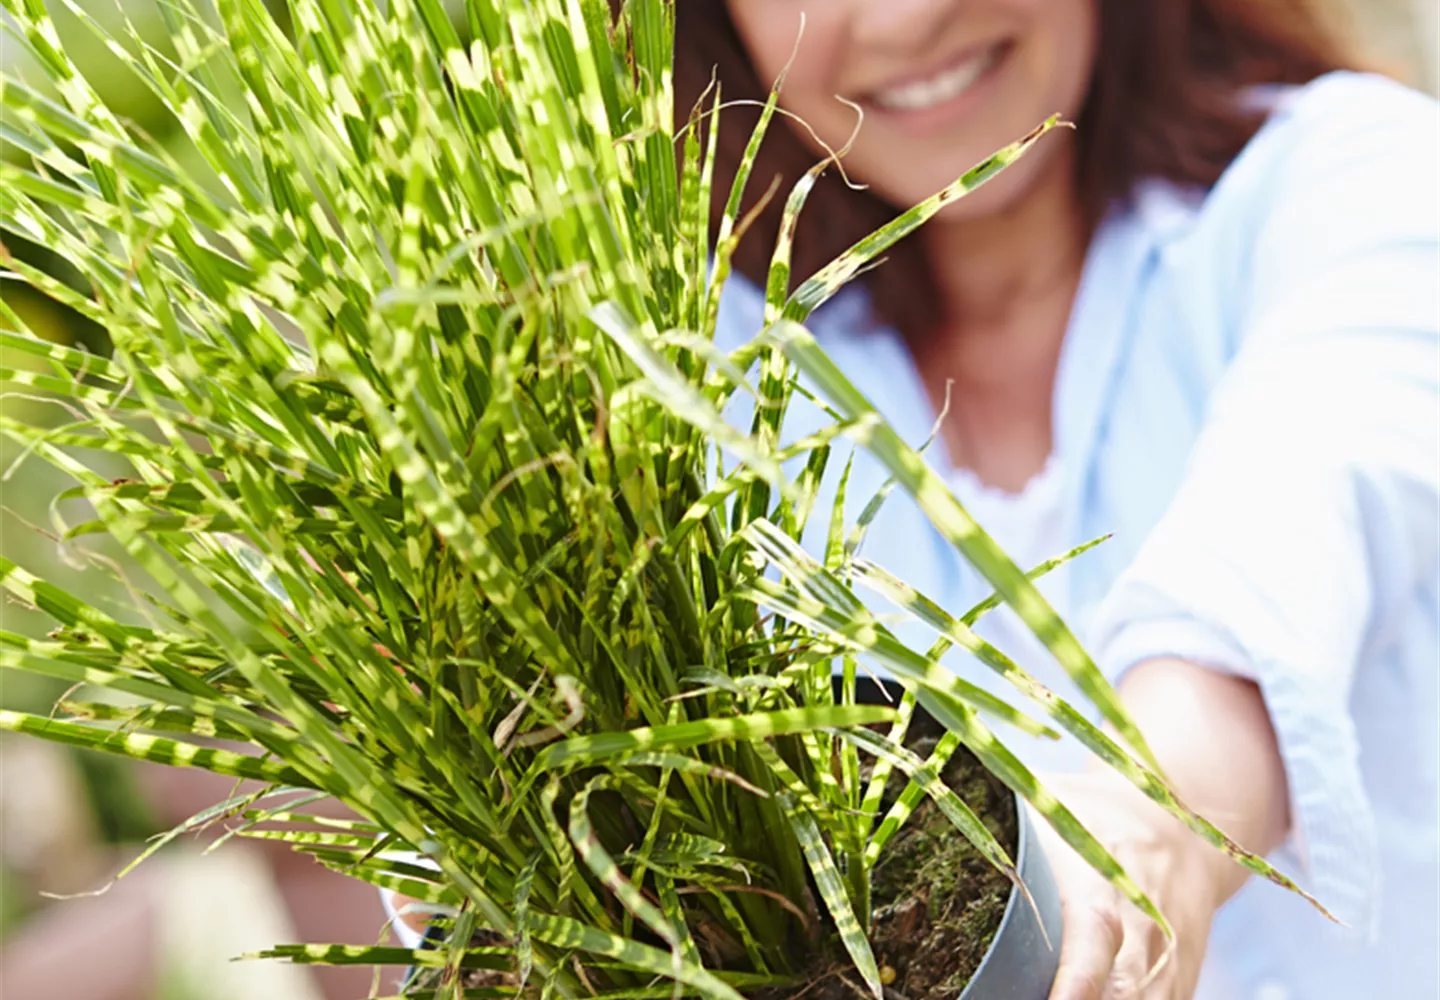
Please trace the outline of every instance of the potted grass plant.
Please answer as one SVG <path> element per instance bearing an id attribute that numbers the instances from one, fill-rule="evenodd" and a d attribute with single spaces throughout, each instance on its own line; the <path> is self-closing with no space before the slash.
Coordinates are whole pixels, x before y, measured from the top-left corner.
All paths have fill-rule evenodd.
<path id="1" fill-rule="evenodd" d="M 74 270 L 65 281 L 4 252 L 4 271 L 108 330 L 115 350 L 104 358 L 41 340 L 0 300 L 5 382 L 57 406 L 58 426 L 2 419 L 3 432 L 74 482 L 49 505 L 58 546 L 125 582 L 134 603 L 111 610 L 3 562 L 5 592 L 55 619 L 44 640 L 0 631 L 0 664 L 75 685 L 49 718 L 0 711 L 0 727 L 95 750 L 260 781 L 172 832 L 227 818 L 234 834 L 283 840 L 329 867 L 415 899 L 442 933 L 433 950 L 291 943 L 264 954 L 298 962 L 416 966 L 407 997 L 960 996 L 976 998 L 1045 995 L 1060 932 L 1042 858 L 1026 834 L 1030 809 L 1164 928 L 1164 917 L 988 726 L 995 718 L 1028 733 L 1069 732 L 1200 835 L 1265 877 L 1291 884 L 1175 801 L 1117 696 L 1046 602 L 804 330 L 806 318 L 892 244 L 1041 141 L 1051 121 L 802 282 L 791 281 L 788 223 L 774 252 L 763 328 L 731 354 L 712 339 L 751 164 L 777 106 L 772 92 L 714 233 L 707 214 L 724 96 L 713 91 L 676 130 L 670 79 L 674 8 L 658 0 L 468 0 L 460 29 L 437 0 L 291 0 L 279 22 L 259 0 L 162 3 L 171 43 L 163 50 L 60 0 L 174 115 L 184 148 L 160 146 L 109 111 L 65 52 L 43 0 L 3 0 L 7 36 L 37 73 L 0 82 L 0 231 L 49 248 Z M 955 617 L 855 553 L 869 517 L 845 524 L 843 447 L 865 447 L 995 589 L 995 599 Z M 1110 736 L 971 631 L 976 618 L 1003 600 L 1042 638 L 1116 735 Z M 1010 682 L 1045 724 L 937 663 L 955 645 Z M 907 647 L 858 594 L 862 583 L 930 626 L 935 646 Z M 784 418 L 796 405 L 824 415 L 822 430 L 789 439 Z M 786 219 L 795 220 L 822 163 L 790 192 Z M 356 819 L 321 818 L 311 809 L 325 798 L 345 804 Z M 748 427 L 724 418 L 726 404 L 749 397 Z M 125 554 L 117 563 L 88 544 L 104 535 Z M 835 509 L 820 509 L 821 483 L 839 480 Z M 875 667 L 893 679 L 889 694 L 866 679 Z M 801 546 L 811 520 L 827 544 Z"/>

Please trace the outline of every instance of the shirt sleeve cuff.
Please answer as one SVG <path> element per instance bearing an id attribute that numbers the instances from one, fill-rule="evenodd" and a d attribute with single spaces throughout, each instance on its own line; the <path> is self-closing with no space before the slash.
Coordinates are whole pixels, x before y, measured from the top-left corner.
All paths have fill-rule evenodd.
<path id="1" fill-rule="evenodd" d="M 399 918 L 398 910 L 395 904 L 396 893 L 386 888 L 380 888 L 380 893 L 382 904 L 389 919 L 391 928 L 403 947 L 413 950 L 423 948 L 424 935 L 412 928 Z M 421 854 L 407 851 L 385 851 L 378 856 L 382 859 L 400 861 L 432 869 L 439 870 L 439 866 L 431 859 Z"/>
<path id="2" fill-rule="evenodd" d="M 395 903 L 396 895 L 392 890 L 381 888 L 380 893 L 382 904 L 389 919 L 391 930 L 404 948 L 416 950 L 422 947 L 423 935 L 404 922 L 399 916 Z"/>
<path id="3" fill-rule="evenodd" d="M 1247 649 L 1233 636 L 1183 613 L 1128 621 L 1097 636 L 1093 647 L 1096 659 L 1116 685 L 1130 669 L 1152 658 L 1176 658 L 1254 681 L 1261 688 L 1274 728 L 1288 779 L 1292 824 L 1291 843 L 1305 869 L 1298 880 L 1344 924 L 1373 941 L 1378 936 L 1380 881 L 1377 832 L 1359 766 L 1359 745 L 1345 701 L 1307 682 L 1304 671 L 1278 658 L 1259 655 Z"/>

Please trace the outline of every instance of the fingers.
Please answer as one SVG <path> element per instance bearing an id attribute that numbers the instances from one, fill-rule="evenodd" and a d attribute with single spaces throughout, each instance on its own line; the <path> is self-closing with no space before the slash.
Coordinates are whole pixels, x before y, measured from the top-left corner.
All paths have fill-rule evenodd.
<path id="1" fill-rule="evenodd" d="M 1164 984 L 1169 977 L 1168 967 L 1160 967 L 1157 963 L 1167 955 L 1167 941 L 1157 925 L 1133 906 L 1124 905 L 1121 919 L 1123 937 L 1106 990 L 1101 996 L 1106 1000 L 1145 1000 L 1169 996 Z"/>
<path id="2" fill-rule="evenodd" d="M 1064 935 L 1058 973 L 1049 1000 L 1111 1000 L 1106 991 L 1124 936 L 1124 929 L 1113 891 L 1102 883 L 1088 900 L 1069 902 L 1063 907 Z"/>

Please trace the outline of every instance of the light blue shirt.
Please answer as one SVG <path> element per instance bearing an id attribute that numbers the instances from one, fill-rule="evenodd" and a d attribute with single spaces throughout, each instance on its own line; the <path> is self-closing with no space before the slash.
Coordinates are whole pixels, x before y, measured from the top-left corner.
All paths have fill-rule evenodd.
<path id="1" fill-rule="evenodd" d="M 1147 658 L 1175 655 L 1256 679 L 1265 693 L 1287 767 L 1295 834 L 1275 858 L 1350 927 L 1334 928 L 1299 899 L 1254 879 L 1217 917 L 1199 997 L 1205 1000 L 1429 1000 L 1440 995 L 1440 512 L 1440 106 L 1380 77 L 1336 74 L 1280 95 L 1270 120 L 1210 192 L 1191 193 L 1153 182 L 1103 224 L 1091 247 L 1063 347 L 1054 393 L 1054 457 L 1063 478 L 1059 536 L 1069 546 L 1113 531 L 1115 538 L 1070 564 L 1059 609 L 1113 678 Z M 860 291 L 845 291 L 813 316 L 810 327 L 838 364 L 908 440 L 925 440 L 936 417 L 908 353 L 894 332 L 875 326 Z M 954 611 L 970 607 L 988 589 L 904 495 L 895 494 L 870 532 L 864 553 Z M 762 328 L 762 298 L 753 286 L 737 278 L 724 295 L 718 342 L 732 348 Z M 1015 750 L 1038 767 L 1082 767 L 1085 752 L 1073 743 L 1042 745 L 1017 735 Z M 876 462 L 858 455 L 846 501 L 851 522 L 886 477 Z M 1052 662 L 1027 656 L 1027 666 L 1068 697 L 1076 691 Z M 979 683 L 987 673 L 957 653 L 947 662 Z M 800 408 L 786 426 L 789 438 L 818 417 Z M 903 631 L 923 649 L 927 635 Z M 931 458 L 946 469 L 942 447 Z"/>

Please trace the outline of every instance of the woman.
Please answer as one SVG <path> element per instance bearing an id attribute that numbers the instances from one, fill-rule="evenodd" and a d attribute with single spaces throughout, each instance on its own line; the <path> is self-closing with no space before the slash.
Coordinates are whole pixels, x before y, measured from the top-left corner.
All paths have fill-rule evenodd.
<path id="1" fill-rule="evenodd" d="M 1436 104 L 1382 78 L 1354 74 L 1309 0 L 681 0 L 677 76 L 682 110 L 718 75 L 726 102 L 760 98 L 784 71 L 781 105 L 811 128 L 777 129 L 756 168 L 756 197 L 775 174 L 791 180 L 862 125 L 843 163 L 855 192 L 833 170 L 809 201 L 796 242 L 800 276 L 1057 111 L 1079 128 L 1050 138 L 997 180 L 946 210 L 810 324 L 822 343 L 904 434 L 921 439 L 949 399 L 936 460 L 969 507 L 1018 559 L 1037 561 L 1107 531 L 1117 536 L 1044 587 L 1108 670 L 1184 799 L 1257 852 L 1277 854 L 1350 928 L 1335 929 L 1293 897 L 1256 883 L 1069 746 L 1033 755 L 1061 795 L 1112 848 L 1175 924 L 1179 953 L 1150 983 L 1144 980 L 1164 948 L 1153 927 L 1056 842 L 1067 924 L 1053 1000 L 1419 998 L 1437 995 L 1437 543 L 1440 483 L 1440 170 Z M 985 590 L 913 509 L 893 499 L 867 544 L 879 560 L 950 607 L 964 607 Z M 761 213 L 736 259 L 747 281 L 726 292 L 720 338 L 749 338 L 761 326 L 759 297 L 782 197 Z M 722 166 L 733 170 L 749 131 L 742 111 L 722 117 Z M 1025 646 L 1029 637 L 997 614 L 991 633 L 1002 646 Z M 1015 650 L 1043 675 L 1049 660 L 1033 646 Z"/>

